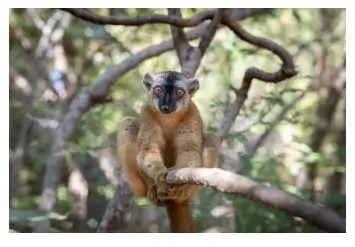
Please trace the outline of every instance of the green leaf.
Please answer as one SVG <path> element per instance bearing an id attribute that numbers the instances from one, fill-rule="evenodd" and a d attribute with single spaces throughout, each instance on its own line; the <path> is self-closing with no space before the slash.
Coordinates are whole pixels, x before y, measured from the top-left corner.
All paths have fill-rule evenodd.
<path id="1" fill-rule="evenodd" d="M 309 163 L 316 163 L 320 162 L 321 158 L 321 155 L 317 153 L 312 152 L 312 153 L 307 154 L 306 158 L 305 159 L 306 162 Z"/>

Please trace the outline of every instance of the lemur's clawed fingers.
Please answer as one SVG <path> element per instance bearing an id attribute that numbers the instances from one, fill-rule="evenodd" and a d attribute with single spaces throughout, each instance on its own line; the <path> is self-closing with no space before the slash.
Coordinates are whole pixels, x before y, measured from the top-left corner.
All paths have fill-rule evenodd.
<path id="1" fill-rule="evenodd" d="M 159 172 L 158 172 L 155 178 L 155 184 L 157 187 L 159 195 L 160 194 L 169 194 L 170 190 L 170 185 L 169 187 L 165 180 L 166 173 L 168 170 L 166 169 Z"/>
<path id="2" fill-rule="evenodd" d="M 158 190 L 157 186 L 151 186 L 148 191 L 147 196 L 147 197 L 154 205 L 158 207 L 162 207 L 166 205 L 166 201 L 159 198 L 158 194 Z"/>
<path id="3" fill-rule="evenodd" d="M 158 194 L 158 198 L 163 201 L 172 200 L 177 202 L 184 201 L 190 198 L 192 193 L 195 191 L 193 188 L 195 186 L 191 185 L 178 185 L 171 188 L 170 188 L 168 193 L 162 193 Z"/>

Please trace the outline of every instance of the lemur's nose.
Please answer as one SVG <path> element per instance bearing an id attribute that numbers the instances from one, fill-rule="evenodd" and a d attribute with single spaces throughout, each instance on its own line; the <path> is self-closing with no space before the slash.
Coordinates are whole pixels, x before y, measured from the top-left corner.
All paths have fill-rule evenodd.
<path id="1" fill-rule="evenodd" d="M 167 106 L 165 105 L 161 107 L 161 111 L 164 113 L 170 113 L 170 108 Z"/>

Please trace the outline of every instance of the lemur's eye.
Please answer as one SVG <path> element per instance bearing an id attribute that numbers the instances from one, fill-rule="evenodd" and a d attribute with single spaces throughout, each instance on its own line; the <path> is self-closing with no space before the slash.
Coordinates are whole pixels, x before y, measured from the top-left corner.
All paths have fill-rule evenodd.
<path id="1" fill-rule="evenodd" d="M 153 88 L 155 89 L 153 90 L 156 95 L 157 93 L 157 95 L 161 93 L 161 91 L 162 91 L 160 87 L 155 87 L 157 88 Z"/>
<path id="2" fill-rule="evenodd" d="M 184 95 L 184 91 L 180 89 L 179 88 L 176 92 L 176 93 L 178 97 L 182 97 Z"/>

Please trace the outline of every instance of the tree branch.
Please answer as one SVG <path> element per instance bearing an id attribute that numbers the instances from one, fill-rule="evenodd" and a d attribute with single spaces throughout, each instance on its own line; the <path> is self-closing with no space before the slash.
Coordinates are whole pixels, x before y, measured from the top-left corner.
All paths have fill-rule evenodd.
<path id="1" fill-rule="evenodd" d="M 252 180 L 246 177 L 227 171 L 217 168 L 183 168 L 175 170 L 169 171 L 166 176 L 166 183 L 172 185 L 195 184 L 206 186 L 209 186 L 221 192 L 232 194 L 241 195 L 251 200 L 264 204 L 282 211 L 293 216 L 300 217 L 314 225 L 329 232 L 346 232 L 346 220 L 341 218 L 333 212 L 322 207 L 280 190 L 273 188 L 267 187 Z"/>
<path id="2" fill-rule="evenodd" d="M 79 8 L 59 8 L 62 10 L 68 12 L 74 16 L 81 19 L 95 24 L 108 25 L 118 25 L 137 26 L 141 26 L 147 24 L 168 24 L 179 27 L 193 27 L 206 20 L 212 18 L 214 14 L 214 10 L 200 12 L 190 18 L 186 19 L 176 16 L 170 16 L 159 14 L 150 14 L 140 15 L 132 17 L 124 17 L 102 16 L 93 13 L 88 10 Z"/>
<path id="3" fill-rule="evenodd" d="M 223 13 L 224 11 L 220 9 L 216 10 L 214 15 L 215 17 L 206 29 L 206 31 L 201 35 L 202 37 L 198 48 L 194 47 L 189 44 L 184 32 L 181 27 L 175 27 L 171 24 L 171 32 L 173 37 L 174 47 L 177 53 L 182 70 L 182 73 L 189 77 L 193 77 L 195 74 L 200 64 L 202 58 L 206 50 L 213 38 L 217 29 Z M 168 9 L 169 16 L 174 17 L 181 17 L 180 9 Z"/>
<path id="4" fill-rule="evenodd" d="M 202 55 L 203 55 L 210 44 L 217 30 L 219 24 L 222 18 L 225 11 L 224 9 L 217 9 L 211 22 L 207 28 L 206 32 L 203 33 L 201 37 L 201 40 L 198 47 Z"/>
<path id="5" fill-rule="evenodd" d="M 340 70 L 336 76 L 336 78 L 324 78 L 323 83 L 327 83 L 326 85 L 327 87 L 325 95 L 320 97 L 317 108 L 317 122 L 314 131 L 311 135 L 310 139 L 307 143 L 307 146 L 315 153 L 319 153 L 321 148 L 333 121 L 333 117 L 342 95 L 343 90 L 346 84 L 346 67 L 340 69 Z M 315 185 L 314 185 L 317 174 L 317 160 L 312 162 L 307 162 L 303 168 L 298 176 L 297 180 L 296 187 L 303 190 L 306 183 L 302 181 L 310 181 L 311 186 L 310 189 L 310 199 L 315 201 L 316 197 Z M 330 70 L 330 67 L 325 69 Z M 320 75 L 323 77 L 326 75 Z"/>
<path id="6" fill-rule="evenodd" d="M 74 168 L 74 170 L 70 173 L 67 186 L 68 188 L 68 192 L 70 200 L 69 199 L 71 210 L 69 214 L 71 221 L 73 224 L 73 230 L 76 232 L 88 232 L 87 217 L 87 205 L 89 190 L 88 186 L 88 182 L 85 178 L 82 172 L 78 168 Z"/>
<path id="7" fill-rule="evenodd" d="M 333 195 L 338 194 L 343 194 L 341 188 L 342 190 L 342 181 L 346 174 L 335 168 L 337 166 L 341 166 L 346 168 L 346 109 L 344 109 L 342 113 L 342 123 L 340 127 L 338 135 L 336 139 L 337 148 L 335 153 L 334 158 L 333 166 L 334 170 L 327 182 L 327 194 Z M 338 210 L 341 208 L 337 201 L 331 200 L 327 200 L 326 203 L 327 207 L 334 210 Z M 345 98 L 343 104 L 345 105 L 346 100 Z M 346 93 L 344 91 L 344 99 Z"/>
<path id="8" fill-rule="evenodd" d="M 272 41 L 262 37 L 258 37 L 253 35 L 249 33 L 245 30 L 238 24 L 233 22 L 228 16 L 222 18 L 222 23 L 229 27 L 235 34 L 237 36 L 244 41 L 254 45 L 268 50 L 272 52 L 276 55 L 282 60 L 282 65 L 278 72 L 272 73 L 266 72 L 259 69 L 255 67 L 248 68 L 245 73 L 242 81 L 242 85 L 237 92 L 237 99 L 235 100 L 230 108 L 230 110 L 221 126 L 221 127 L 217 134 L 223 140 L 227 135 L 231 127 L 243 106 L 246 99 L 253 79 L 257 79 L 265 82 L 276 83 L 280 82 L 284 80 L 293 77 L 298 73 L 296 72 L 292 57 L 284 48 Z"/>
<path id="9" fill-rule="evenodd" d="M 20 169 L 23 165 L 24 156 L 26 149 L 27 151 L 28 140 L 27 140 L 32 126 L 32 122 L 29 119 L 25 118 L 22 123 L 18 140 L 14 154 L 10 161 L 10 184 L 9 197 L 9 201 L 10 207 L 12 204 L 12 198 L 16 196 L 19 185 L 20 171 Z"/>
<path id="10" fill-rule="evenodd" d="M 181 27 L 176 27 L 172 25 L 170 27 L 171 30 L 174 47 L 177 53 L 179 60 L 180 64 L 182 65 L 184 61 L 184 57 L 187 53 L 190 48 L 192 48 L 189 44 L 185 33 Z M 181 13 L 180 9 L 175 9 L 177 8 L 172 9 L 168 8 L 168 13 L 170 17 L 177 17 L 181 19 Z"/>
<path id="11" fill-rule="evenodd" d="M 60 8 L 60 10 L 67 12 L 78 18 L 95 24 L 106 25 L 116 25 L 137 26 L 141 26 L 147 24 L 168 24 L 179 27 L 193 27 L 206 20 L 213 18 L 215 10 L 212 10 L 201 12 L 190 18 L 186 19 L 164 15 L 158 14 L 152 14 L 140 15 L 132 17 L 124 17 L 102 16 L 93 13 L 86 9 L 74 8 Z M 242 8 L 231 11 L 229 17 L 233 20 L 240 20 L 244 19 L 253 15 L 259 14 L 266 11 L 272 11 L 275 9 L 269 8 Z"/>
<path id="12" fill-rule="evenodd" d="M 108 204 L 103 217 L 98 227 L 96 232 L 99 233 L 112 232 L 116 232 L 117 227 L 118 223 L 125 211 L 125 210 L 129 204 L 131 199 L 133 195 L 127 182 L 123 177 L 119 182 L 118 186 L 116 188 L 114 196 Z"/>
<path id="13" fill-rule="evenodd" d="M 63 17 L 63 13 L 59 11 L 55 11 L 55 12 L 46 22 L 44 27 L 43 25 L 41 36 L 36 47 L 34 51 L 34 65 L 35 69 L 36 77 L 43 78 L 46 82 L 48 86 L 52 91 L 57 96 L 59 97 L 58 93 L 50 82 L 50 80 L 48 77 L 45 64 L 44 57 L 45 52 L 51 49 L 52 47 L 51 37 L 55 30 L 58 23 L 59 22 L 60 22 Z"/>

